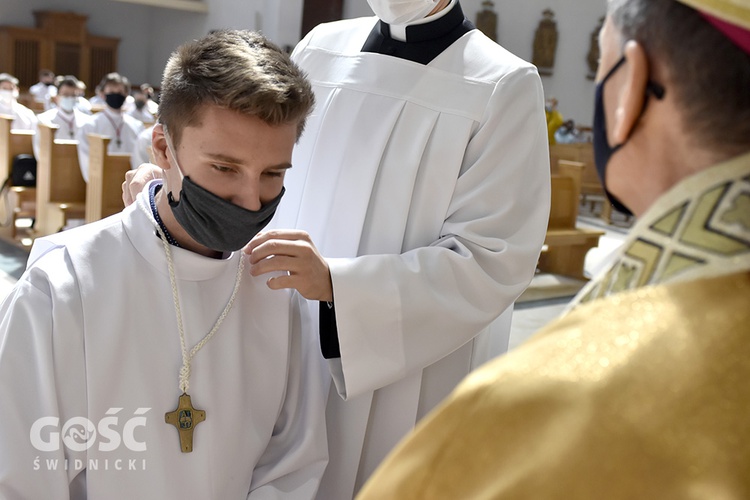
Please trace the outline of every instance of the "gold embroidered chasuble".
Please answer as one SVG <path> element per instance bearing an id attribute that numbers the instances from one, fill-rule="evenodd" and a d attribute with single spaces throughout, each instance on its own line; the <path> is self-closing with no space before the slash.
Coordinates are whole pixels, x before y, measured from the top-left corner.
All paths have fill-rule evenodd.
<path id="1" fill-rule="evenodd" d="M 685 180 L 660 199 L 634 227 L 614 265 L 582 291 L 578 306 L 508 355 L 495 360 L 469 375 L 444 403 L 422 421 L 414 433 L 389 456 L 358 495 L 358 500 L 385 499 L 628 499 L 637 498 L 684 499 L 750 498 L 750 271 L 750 153 Z"/>
<path id="2" fill-rule="evenodd" d="M 684 180 L 659 199 L 635 225 L 614 263 L 607 271 L 584 288 L 574 303 L 578 304 L 625 290 L 653 284 L 689 281 L 698 277 L 713 276 L 743 269 L 750 269 L 750 154 L 746 154 L 696 174 Z"/>

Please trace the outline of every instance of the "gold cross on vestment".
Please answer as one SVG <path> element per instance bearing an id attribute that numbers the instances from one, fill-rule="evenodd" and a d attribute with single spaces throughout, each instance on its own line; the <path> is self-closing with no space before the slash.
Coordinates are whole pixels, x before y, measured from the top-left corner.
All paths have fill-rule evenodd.
<path id="1" fill-rule="evenodd" d="M 173 425 L 177 428 L 179 435 L 181 452 L 185 453 L 192 452 L 193 444 L 193 432 L 196 425 L 206 419 L 206 415 L 205 411 L 195 409 L 192 405 L 190 396 L 184 393 L 179 398 L 178 407 L 173 411 L 165 414 L 165 419 L 166 423 Z"/>

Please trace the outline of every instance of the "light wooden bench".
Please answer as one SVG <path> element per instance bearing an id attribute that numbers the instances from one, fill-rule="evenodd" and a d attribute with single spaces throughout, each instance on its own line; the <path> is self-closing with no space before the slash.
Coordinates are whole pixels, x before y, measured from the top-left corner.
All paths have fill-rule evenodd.
<path id="1" fill-rule="evenodd" d="M 39 155 L 37 165 L 37 179 L 36 200 L 37 218 L 35 226 L 35 236 L 43 236 L 57 232 L 66 226 L 70 219 L 84 219 L 86 192 L 86 183 L 82 176 L 78 160 L 77 141 L 73 140 L 55 140 L 54 136 L 58 126 L 40 123 L 38 127 L 39 141 Z"/>
<path id="2" fill-rule="evenodd" d="M 550 145 L 550 157 L 551 165 L 557 165 L 560 160 L 579 162 L 584 165 L 581 178 L 581 202 L 590 204 L 592 211 L 608 224 L 612 222 L 612 206 L 605 194 L 597 172 L 594 158 L 593 143 L 584 143 L 560 144 Z"/>
<path id="3" fill-rule="evenodd" d="M 590 249 L 598 246 L 599 239 L 605 232 L 576 227 L 580 194 L 581 177 L 583 166 L 580 162 L 567 162 L 563 161 L 558 164 L 559 173 L 551 175 L 551 205 L 549 221 L 545 239 L 545 247 L 540 257 L 538 267 L 541 272 L 556 274 L 585 280 L 584 269 L 585 256 Z"/>
<path id="4" fill-rule="evenodd" d="M 35 132 L 26 130 L 19 130 L 11 131 L 13 117 L 9 115 L 0 115 L 0 182 L 4 182 L 10 175 L 13 158 L 20 154 L 33 154 L 32 138 Z M 35 218 L 36 191 L 34 187 L 11 186 L 8 193 L 9 199 L 8 205 L 11 211 L 8 226 L 0 228 L 0 236 L 14 240 L 17 236 L 16 223 L 17 218 Z"/>
<path id="5" fill-rule="evenodd" d="M 96 221 L 122 211 L 124 207 L 122 199 L 122 186 L 126 172 L 131 169 L 130 160 L 130 154 L 122 153 L 108 154 L 107 147 L 111 138 L 95 134 L 88 134 L 89 146 L 89 178 L 86 191 L 85 221 L 88 223 Z"/>

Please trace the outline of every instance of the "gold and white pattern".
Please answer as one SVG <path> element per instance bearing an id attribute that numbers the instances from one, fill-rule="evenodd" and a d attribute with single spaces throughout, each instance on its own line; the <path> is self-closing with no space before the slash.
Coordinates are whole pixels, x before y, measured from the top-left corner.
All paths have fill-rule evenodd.
<path id="1" fill-rule="evenodd" d="M 746 154 L 696 174 L 682 181 L 655 203 L 634 227 L 611 267 L 585 287 L 574 302 L 575 305 L 615 293 L 648 285 L 691 280 L 706 276 L 716 276 L 750 268 L 750 154 Z"/>

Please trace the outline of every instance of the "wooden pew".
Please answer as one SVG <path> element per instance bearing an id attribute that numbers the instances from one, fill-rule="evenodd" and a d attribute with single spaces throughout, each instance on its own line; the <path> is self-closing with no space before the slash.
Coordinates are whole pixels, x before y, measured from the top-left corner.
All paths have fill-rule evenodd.
<path id="1" fill-rule="evenodd" d="M 551 175 L 551 203 L 550 216 L 545 241 L 545 248 L 541 254 L 538 266 L 539 270 L 543 272 L 567 276 L 579 279 L 586 279 L 584 275 L 584 263 L 587 252 L 598 245 L 599 239 L 605 232 L 576 227 L 580 194 L 581 176 L 584 166 L 579 162 L 568 162 L 562 161 L 558 166 L 560 173 Z"/>
<path id="2" fill-rule="evenodd" d="M 122 198 L 122 184 L 125 178 L 125 173 L 131 169 L 130 162 L 130 154 L 119 153 L 111 154 L 107 153 L 107 147 L 111 138 L 96 134 L 88 134 L 90 148 L 89 153 L 89 178 L 86 191 L 85 223 L 93 222 L 114 214 L 124 209 Z"/>
<path id="3" fill-rule="evenodd" d="M 551 172 L 553 174 L 570 177 L 573 180 L 575 192 L 578 193 L 579 199 L 582 192 L 583 177 L 585 169 L 585 164 L 581 162 L 561 159 L 557 162 L 556 169 Z"/>
<path id="4" fill-rule="evenodd" d="M 4 181 L 9 176 L 13 159 L 16 155 L 23 154 L 33 154 L 32 141 L 34 132 L 26 130 L 16 130 L 11 133 L 11 128 L 13 117 L 9 115 L 0 115 L 0 182 Z"/>
<path id="5" fill-rule="evenodd" d="M 36 100 L 32 94 L 28 92 L 21 92 L 17 100 L 21 104 L 38 114 L 45 111 L 45 103 Z"/>
<path id="6" fill-rule="evenodd" d="M 580 162 L 584 165 L 581 181 L 581 193 L 583 202 L 590 202 L 592 206 L 601 207 L 598 211 L 598 216 L 610 225 L 612 218 L 612 206 L 606 196 L 598 176 L 594 159 L 593 144 L 586 141 L 586 143 L 558 144 L 550 145 L 550 160 L 553 167 L 561 160 Z"/>
<path id="7" fill-rule="evenodd" d="M 21 154 L 33 154 L 32 139 L 34 135 L 33 131 L 21 130 L 11 131 L 13 117 L 8 115 L 0 115 L 0 183 L 9 178 L 14 156 Z M 10 210 L 9 225 L 0 229 L 0 236 L 14 240 L 16 236 L 16 219 L 27 217 L 31 218 L 35 217 L 35 188 L 15 186 L 10 188 L 8 193 Z"/>
<path id="8" fill-rule="evenodd" d="M 37 216 L 35 226 L 35 236 L 43 236 L 57 232 L 67 225 L 68 219 L 83 219 L 86 199 L 86 184 L 82 176 L 78 160 L 77 147 L 77 140 L 54 140 L 54 136 L 58 126 L 40 123 L 38 127 L 39 141 L 39 155 L 37 165 L 37 178 L 36 201 Z"/>

